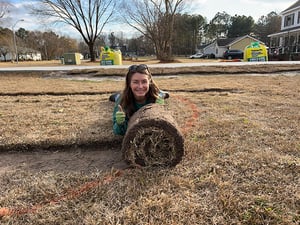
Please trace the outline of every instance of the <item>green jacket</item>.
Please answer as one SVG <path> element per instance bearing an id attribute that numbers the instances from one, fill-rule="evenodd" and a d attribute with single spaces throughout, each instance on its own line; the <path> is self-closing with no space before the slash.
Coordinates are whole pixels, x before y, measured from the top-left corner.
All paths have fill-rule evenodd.
<path id="1" fill-rule="evenodd" d="M 121 97 L 119 97 L 115 104 L 113 112 L 113 133 L 119 135 L 125 135 L 128 125 L 129 118 L 126 116 L 124 123 L 120 124 L 117 124 L 116 119 L 116 113 L 119 109 L 118 110 L 118 106 L 120 103 Z M 144 106 L 151 103 L 147 99 L 146 103 L 142 104 L 135 103 L 135 112 L 137 111 Z M 164 99 L 160 98 L 156 100 L 156 103 L 160 104 L 164 104 Z"/>

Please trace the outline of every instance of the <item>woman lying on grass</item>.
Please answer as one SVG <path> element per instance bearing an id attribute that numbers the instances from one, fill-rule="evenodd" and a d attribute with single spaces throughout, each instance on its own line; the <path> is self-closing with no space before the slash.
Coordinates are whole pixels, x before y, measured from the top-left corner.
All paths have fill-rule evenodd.
<path id="1" fill-rule="evenodd" d="M 162 104 L 164 103 L 164 99 L 169 97 L 168 93 L 160 91 L 158 87 L 154 81 L 147 65 L 143 64 L 138 65 L 134 65 L 130 66 L 126 75 L 125 83 L 125 87 L 122 94 L 118 94 L 112 95 L 117 98 L 114 99 L 115 103 L 113 114 L 113 130 L 114 134 L 123 135 L 126 133 L 128 122 L 131 116 L 138 110 L 144 106 L 148 104 L 155 103 Z"/>

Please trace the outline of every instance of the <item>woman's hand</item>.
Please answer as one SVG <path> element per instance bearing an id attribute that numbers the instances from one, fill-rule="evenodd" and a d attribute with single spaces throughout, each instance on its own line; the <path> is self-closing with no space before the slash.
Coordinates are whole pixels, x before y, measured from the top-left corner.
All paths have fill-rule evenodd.
<path id="1" fill-rule="evenodd" d="M 121 106 L 122 105 L 118 105 L 119 112 L 118 110 L 115 115 L 116 115 L 116 120 L 117 124 L 121 124 L 125 122 L 125 118 L 126 116 Z"/>
<path id="2" fill-rule="evenodd" d="M 161 104 L 164 104 L 164 99 L 161 98 L 157 98 L 155 102 L 155 103 L 163 105 Z"/>

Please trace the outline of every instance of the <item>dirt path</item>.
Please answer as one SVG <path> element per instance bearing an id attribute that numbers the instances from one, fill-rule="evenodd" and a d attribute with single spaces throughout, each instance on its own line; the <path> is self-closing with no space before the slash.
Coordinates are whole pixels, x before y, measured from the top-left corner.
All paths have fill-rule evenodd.
<path id="1" fill-rule="evenodd" d="M 123 169 L 128 167 L 124 161 L 121 154 L 120 149 L 85 149 L 77 148 L 72 150 L 67 151 L 63 150 L 54 151 L 49 151 L 19 152 L 2 152 L 0 159 L 0 174 L 11 171 L 20 170 L 25 170 L 31 172 L 49 171 L 60 172 L 81 172 L 86 173 L 94 171 L 107 171 L 113 168 L 119 169 Z"/>

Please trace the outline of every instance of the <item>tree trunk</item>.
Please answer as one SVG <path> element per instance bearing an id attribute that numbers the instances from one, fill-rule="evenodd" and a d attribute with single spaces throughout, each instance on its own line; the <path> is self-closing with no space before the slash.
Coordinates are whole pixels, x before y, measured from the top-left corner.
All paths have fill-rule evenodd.
<path id="1" fill-rule="evenodd" d="M 162 62 L 170 62 L 174 61 L 173 55 L 171 50 L 171 46 L 169 44 L 165 44 L 167 45 L 160 47 L 156 47 L 157 59 L 161 61 Z"/>
<path id="2" fill-rule="evenodd" d="M 95 43 L 91 42 L 89 44 L 88 42 L 89 49 L 91 60 L 89 61 L 94 62 L 96 61 L 96 60 L 94 48 L 94 44 Z"/>

